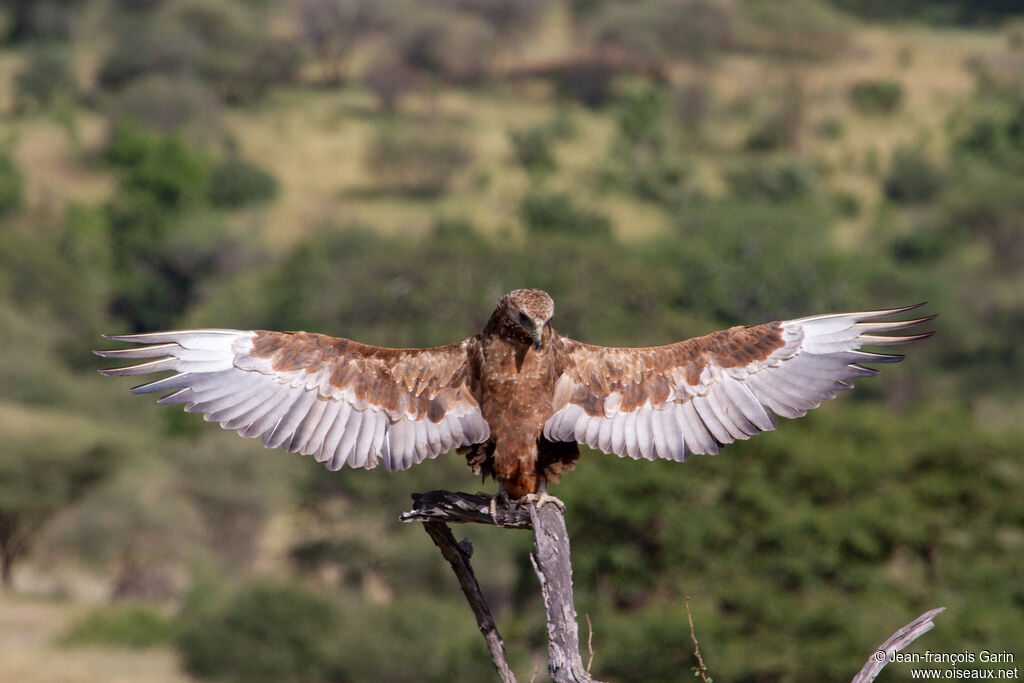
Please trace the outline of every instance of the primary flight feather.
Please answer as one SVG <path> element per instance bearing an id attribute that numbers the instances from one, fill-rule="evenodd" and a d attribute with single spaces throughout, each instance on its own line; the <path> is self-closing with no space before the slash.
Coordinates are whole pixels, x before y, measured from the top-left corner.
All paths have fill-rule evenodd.
<path id="1" fill-rule="evenodd" d="M 895 321 L 890 318 L 919 307 L 824 315 L 730 329 L 660 347 L 612 348 L 588 345 L 560 335 L 549 324 L 555 310 L 551 297 L 539 289 L 518 289 L 503 296 L 481 333 L 452 345 L 420 349 L 389 349 L 319 334 L 208 329 L 111 336 L 112 340 L 139 344 L 132 348 L 95 352 L 104 358 L 148 359 L 140 364 L 101 371 L 108 376 L 140 375 L 169 370 L 176 374 L 131 389 L 134 394 L 175 390 L 158 402 L 179 404 L 247 437 L 262 436 L 264 445 L 311 455 L 334 471 L 344 466 L 371 468 L 381 463 L 390 471 L 403 469 L 456 447 L 476 473 L 492 474 L 512 498 L 541 493 L 579 458 L 578 443 L 625 457 L 684 461 L 691 453 L 718 453 L 723 445 L 776 427 L 776 415 L 794 419 L 851 386 L 850 379 L 878 374 L 860 364 L 898 362 L 903 356 L 860 351 L 861 346 L 904 344 L 932 334 L 892 334 L 931 320 L 935 316 Z"/>

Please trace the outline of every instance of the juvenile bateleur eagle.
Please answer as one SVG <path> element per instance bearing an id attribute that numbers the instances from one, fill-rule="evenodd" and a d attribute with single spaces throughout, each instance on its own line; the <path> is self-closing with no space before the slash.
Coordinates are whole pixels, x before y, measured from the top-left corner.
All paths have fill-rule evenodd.
<path id="1" fill-rule="evenodd" d="M 138 345 L 127 349 L 97 351 L 103 358 L 146 359 L 144 363 L 101 371 L 110 377 L 173 371 L 171 376 L 132 388 L 133 394 L 175 390 L 158 402 L 179 404 L 247 437 L 261 436 L 265 446 L 313 456 L 329 468 L 385 466 L 388 471 L 400 470 L 455 448 L 464 455 L 474 472 L 493 475 L 509 497 L 546 494 L 546 481 L 554 481 L 579 458 L 578 442 L 623 457 L 685 461 L 691 454 L 718 453 L 723 445 L 777 427 L 776 416 L 795 418 L 852 386 L 850 379 L 878 374 L 861 364 L 897 362 L 902 356 L 860 351 L 861 346 L 904 344 L 931 334 L 891 335 L 934 318 L 892 319 L 917 307 L 822 315 L 725 330 L 664 346 L 641 348 L 612 348 L 589 345 L 561 335 L 549 324 L 555 312 L 552 297 L 538 289 L 518 289 L 503 296 L 480 333 L 448 346 L 414 349 L 383 348 L 315 333 L 204 329 L 110 336 L 112 340 Z"/>

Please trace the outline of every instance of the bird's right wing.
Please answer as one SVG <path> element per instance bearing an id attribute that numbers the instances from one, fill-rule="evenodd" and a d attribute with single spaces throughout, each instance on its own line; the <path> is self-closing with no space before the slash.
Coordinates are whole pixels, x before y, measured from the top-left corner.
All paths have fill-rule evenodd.
<path id="1" fill-rule="evenodd" d="M 919 307 L 915 306 L 897 309 L 824 315 L 731 329 L 661 347 L 639 348 L 605 348 L 561 338 L 567 364 L 555 387 L 554 414 L 545 423 L 544 436 L 551 441 L 576 441 L 610 453 L 636 458 L 684 460 L 692 453 L 718 453 L 723 445 L 776 427 L 775 415 L 794 419 L 852 386 L 850 379 L 878 374 L 859 363 L 887 363 L 902 360 L 902 356 L 859 351 L 861 346 L 902 344 L 925 338 L 931 333 L 902 336 L 882 335 L 922 324 L 935 316 L 898 322 L 881 320 Z"/>
<path id="2" fill-rule="evenodd" d="M 248 437 L 262 436 L 264 445 L 312 455 L 333 471 L 344 466 L 371 468 L 382 462 L 389 471 L 400 470 L 456 447 L 485 441 L 490 429 L 481 414 L 473 367 L 476 338 L 433 349 L 388 349 L 318 334 L 208 329 L 110 336 L 108 339 L 141 345 L 127 349 L 96 351 L 102 357 L 124 359 L 155 359 L 140 364 L 101 371 L 108 376 L 138 375 L 171 370 L 176 374 L 131 389 L 134 394 L 176 389 L 159 403 L 185 403 L 185 411 L 203 413 L 207 419 Z"/>

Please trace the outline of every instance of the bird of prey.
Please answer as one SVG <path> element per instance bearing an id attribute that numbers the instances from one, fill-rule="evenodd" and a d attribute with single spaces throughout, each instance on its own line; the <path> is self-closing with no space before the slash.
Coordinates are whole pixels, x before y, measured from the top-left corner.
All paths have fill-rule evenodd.
<path id="1" fill-rule="evenodd" d="M 553 329 L 554 300 L 540 289 L 518 289 L 503 296 L 480 334 L 437 348 L 391 349 L 315 333 L 205 329 L 109 336 L 112 340 L 140 345 L 126 349 L 98 351 L 105 358 L 153 360 L 101 372 L 112 377 L 174 371 L 170 376 L 131 389 L 134 394 L 176 390 L 158 402 L 179 404 L 247 437 L 262 436 L 263 445 L 311 455 L 334 471 L 344 466 L 401 470 L 455 448 L 465 456 L 474 473 L 495 476 L 508 498 L 547 499 L 546 482 L 555 481 L 579 459 L 578 443 L 622 457 L 684 461 L 692 454 L 718 453 L 723 445 L 777 427 L 776 415 L 794 419 L 851 386 L 850 379 L 878 374 L 861 363 L 896 363 L 902 356 L 860 351 L 861 346 L 904 344 L 932 334 L 893 334 L 934 318 L 891 319 L 922 305 L 885 310 L 821 315 L 726 330 L 664 346 L 643 348 L 613 348 L 590 345 L 562 336 Z"/>

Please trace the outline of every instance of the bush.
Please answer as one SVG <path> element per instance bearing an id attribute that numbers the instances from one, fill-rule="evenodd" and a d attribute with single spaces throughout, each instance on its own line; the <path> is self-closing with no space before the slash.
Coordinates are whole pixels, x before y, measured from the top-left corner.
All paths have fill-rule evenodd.
<path id="1" fill-rule="evenodd" d="M 886 196 L 893 201 L 904 203 L 926 202 L 934 198 L 943 187 L 943 177 L 941 171 L 923 150 L 913 147 L 901 147 L 894 151 L 891 159 L 888 173 L 883 182 L 883 189 Z"/>
<path id="2" fill-rule="evenodd" d="M 843 217 L 849 218 L 853 218 L 859 215 L 862 209 L 860 197 L 852 192 L 840 190 L 832 193 L 832 202 L 838 214 Z"/>
<path id="3" fill-rule="evenodd" d="M 21 207 L 24 201 L 24 180 L 22 174 L 15 161 L 9 154 L 0 154 L 0 216 L 3 216 Z"/>
<path id="4" fill-rule="evenodd" d="M 803 126 L 805 103 L 805 92 L 803 81 L 793 74 L 787 81 L 779 104 L 776 110 L 748 135 L 744 146 L 749 151 L 767 151 L 788 148 L 797 151 L 800 147 L 800 137 Z"/>
<path id="5" fill-rule="evenodd" d="M 991 104 L 969 114 L 965 122 L 953 122 L 961 129 L 954 131 L 953 149 L 959 155 L 973 157 L 1002 168 L 1019 172 L 1024 170 L 1024 101 L 1012 105 L 998 104 Z"/>
<path id="6" fill-rule="evenodd" d="M 521 202 L 520 215 L 531 233 L 558 233 L 589 238 L 609 238 L 612 234 L 612 222 L 605 216 L 596 212 L 577 207 L 568 193 L 535 190 L 528 193 Z"/>
<path id="7" fill-rule="evenodd" d="M 398 53 L 405 64 L 433 75 L 448 83 L 459 84 L 477 84 L 489 76 L 496 47 L 495 31 L 484 21 L 476 17 L 439 12 L 427 12 L 412 19 L 401 31 L 398 41 Z"/>
<path id="8" fill-rule="evenodd" d="M 515 39 L 522 36 L 535 27 L 549 4 L 549 0 L 518 0 L 512 3 L 505 0 L 454 0 L 451 4 L 459 10 L 470 13 L 483 19 L 500 35 L 506 39 Z"/>
<path id="9" fill-rule="evenodd" d="M 673 111 L 676 121 L 683 127 L 691 131 L 701 129 L 710 117 L 713 100 L 713 94 L 711 86 L 707 80 L 697 79 L 688 82 L 679 87 L 673 94 Z"/>
<path id="10" fill-rule="evenodd" d="M 215 206 L 225 208 L 238 208 L 251 204 L 271 200 L 276 194 L 279 186 L 273 175 L 251 162 L 232 156 L 215 167 L 210 175 L 208 187 L 208 199 Z"/>
<path id="11" fill-rule="evenodd" d="M 118 89 L 135 79 L 145 75 L 157 73 L 172 76 L 183 76 L 195 70 L 197 56 L 202 52 L 202 46 L 196 36 L 174 21 L 154 21 L 143 18 L 132 18 L 119 27 L 113 49 L 102 64 L 98 76 L 98 82 L 103 88 Z"/>
<path id="12" fill-rule="evenodd" d="M 616 45 L 632 52 L 656 59 L 683 57 L 700 62 L 707 61 L 730 47 L 734 41 L 735 19 L 731 4 L 720 0 L 642 0 L 638 2 L 609 4 L 592 22 L 591 30 L 599 43 Z"/>
<path id="13" fill-rule="evenodd" d="M 404 128 L 400 130 L 383 130 L 371 143 L 366 155 L 366 164 L 369 171 L 389 190 L 425 196 L 436 196 L 445 192 L 458 172 L 464 169 L 472 160 L 472 152 L 465 144 L 453 136 L 432 134 L 424 135 L 421 131 Z"/>
<path id="14" fill-rule="evenodd" d="M 547 127 L 532 127 L 521 129 L 509 130 L 508 135 L 515 161 L 532 175 L 539 176 L 547 175 L 557 169 L 557 163 L 552 148 L 552 135 Z"/>
<path id="15" fill-rule="evenodd" d="M 174 623 L 161 610 L 151 605 L 136 603 L 117 603 L 112 605 L 94 608 L 75 620 L 59 638 L 58 642 L 65 646 L 86 645 L 97 645 L 144 648 L 162 645 L 172 640 L 175 633 Z"/>
<path id="16" fill-rule="evenodd" d="M 415 72 L 407 65 L 392 54 L 388 53 L 377 58 L 368 68 L 364 76 L 364 82 L 369 90 L 374 93 L 383 109 L 389 112 L 395 111 L 400 102 L 401 98 L 415 88 L 417 81 Z"/>
<path id="17" fill-rule="evenodd" d="M 874 79 L 872 80 L 864 80 L 854 84 L 849 90 L 849 98 L 852 105 L 858 112 L 868 115 L 885 115 L 895 113 L 902 105 L 904 94 L 903 86 L 897 81 L 886 79 Z"/>
<path id="18" fill-rule="evenodd" d="M 213 92 L 198 80 L 161 74 L 148 74 L 130 82 L 113 98 L 110 109 L 112 117 L 118 123 L 133 121 L 153 130 L 167 133 L 179 131 L 186 133 L 191 140 L 208 141 L 215 136 L 220 124 L 221 105 Z"/>
<path id="19" fill-rule="evenodd" d="M 258 44 L 250 59 L 243 82 L 251 91 L 250 96 L 255 97 L 263 96 L 270 87 L 280 85 L 292 85 L 299 82 L 305 58 L 300 44 L 292 39 L 277 37 L 265 37 Z"/>
<path id="20" fill-rule="evenodd" d="M 278 582 L 255 582 L 244 586 L 232 595 L 221 601 L 217 596 L 204 596 L 199 592 L 193 594 L 182 616 L 177 645 L 187 671 L 196 676 L 257 683 L 287 680 L 326 681 L 334 667 L 335 649 L 343 625 L 338 607 L 327 596 L 314 593 L 298 584 Z"/>
<path id="21" fill-rule="evenodd" d="M 6 38 L 14 43 L 30 40 L 66 40 L 74 35 L 81 15 L 80 8 L 84 0 L 19 0 L 1 3 L 8 15 L 5 22 Z"/>
<path id="22" fill-rule="evenodd" d="M 62 98 L 67 99 L 73 98 L 77 87 L 76 80 L 70 60 L 65 52 L 52 49 L 36 49 L 29 53 L 25 64 L 16 77 L 15 85 L 19 106 L 49 106 Z"/>
<path id="23" fill-rule="evenodd" d="M 143 193 L 165 207 L 178 208 L 202 198 L 207 183 L 208 161 L 203 155 L 191 149 L 181 136 L 154 134 L 133 123 L 126 123 L 117 127 L 106 152 L 106 158 L 122 171 L 122 184 L 125 190 Z"/>
<path id="24" fill-rule="evenodd" d="M 805 196 L 814 188 L 814 175 L 811 168 L 806 163 L 791 161 L 743 165 L 726 173 L 726 181 L 735 196 L 744 200 L 764 200 L 774 202 L 781 202 Z"/>
<path id="25" fill-rule="evenodd" d="M 743 143 L 743 148 L 748 151 L 772 151 L 782 149 L 787 146 L 787 132 L 782 118 L 778 116 L 769 116 L 761 124 L 750 131 Z"/>
<path id="26" fill-rule="evenodd" d="M 571 61 L 555 71 L 554 75 L 558 94 L 563 97 L 579 102 L 585 106 L 592 108 L 602 107 L 612 99 L 613 82 L 618 71 L 617 67 L 609 61 L 596 58 L 583 58 Z"/>
<path id="27" fill-rule="evenodd" d="M 665 125 L 666 102 L 663 92 L 653 87 L 636 87 L 624 96 L 617 113 L 617 132 L 612 142 L 602 170 L 603 184 L 629 192 L 643 199 L 659 202 L 666 202 L 678 197 L 689 171 L 688 167 L 670 147 Z"/>
<path id="28" fill-rule="evenodd" d="M 353 47 L 359 38 L 367 34 L 382 20 L 380 6 L 375 0 L 294 0 L 293 3 L 302 38 L 319 63 L 324 82 L 337 84 L 344 81 L 346 62 Z"/>
<path id="29" fill-rule="evenodd" d="M 779 58 L 790 60 L 805 60 L 826 59 L 842 52 L 849 42 L 850 22 L 842 14 L 835 12 L 817 0 L 790 0 L 784 3 L 751 1 L 743 4 L 744 30 L 739 33 L 738 47 L 743 50 L 763 53 Z"/>

